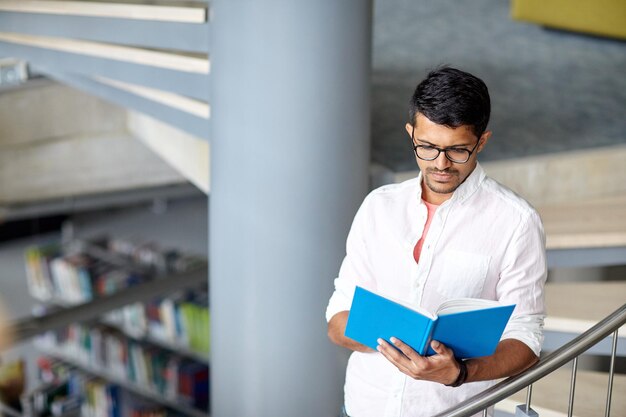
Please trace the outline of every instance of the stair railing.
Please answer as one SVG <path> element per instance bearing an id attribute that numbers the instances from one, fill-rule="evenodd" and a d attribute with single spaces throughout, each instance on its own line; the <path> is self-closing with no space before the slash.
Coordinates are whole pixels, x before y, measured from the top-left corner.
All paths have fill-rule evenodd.
<path id="1" fill-rule="evenodd" d="M 524 388 L 528 387 L 527 399 L 525 406 L 517 406 L 522 415 L 537 415 L 532 413 L 530 406 L 532 384 L 538 380 L 553 372 L 568 362 L 573 360 L 568 412 L 568 417 L 572 416 L 578 357 L 612 333 L 612 345 L 605 412 L 605 417 L 610 416 L 610 412 L 619 328 L 626 323 L 626 303 L 617 310 L 577 337 L 553 352 L 541 359 L 532 367 L 520 374 L 506 379 L 481 393 L 460 403 L 453 407 L 438 414 L 433 417 L 468 417 L 480 412 L 487 417 L 487 409 L 499 402 Z"/>

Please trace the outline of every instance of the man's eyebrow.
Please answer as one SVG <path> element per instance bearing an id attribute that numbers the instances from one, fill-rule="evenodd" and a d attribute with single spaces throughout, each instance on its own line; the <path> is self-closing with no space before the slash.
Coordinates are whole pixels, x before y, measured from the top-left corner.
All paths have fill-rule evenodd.
<path id="1" fill-rule="evenodd" d="M 420 138 L 416 138 L 417 141 L 433 146 L 438 146 L 434 144 Z"/>
<path id="2" fill-rule="evenodd" d="M 416 139 L 417 141 L 434 147 L 439 147 L 439 146 L 423 139 L 417 138 Z M 465 143 L 461 144 L 457 144 L 450 147 L 447 148 L 455 148 L 467 146 L 471 146 L 474 144 L 470 143 Z"/>

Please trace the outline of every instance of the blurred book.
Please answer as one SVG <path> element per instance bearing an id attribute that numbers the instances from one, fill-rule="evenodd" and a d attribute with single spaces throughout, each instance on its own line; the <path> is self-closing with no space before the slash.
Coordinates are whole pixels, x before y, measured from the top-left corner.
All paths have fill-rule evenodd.
<path id="1" fill-rule="evenodd" d="M 0 401 L 7 406 L 16 410 L 21 410 L 20 397 L 23 394 L 26 383 L 26 374 L 25 363 L 23 359 L 18 359 L 0 365 Z"/>

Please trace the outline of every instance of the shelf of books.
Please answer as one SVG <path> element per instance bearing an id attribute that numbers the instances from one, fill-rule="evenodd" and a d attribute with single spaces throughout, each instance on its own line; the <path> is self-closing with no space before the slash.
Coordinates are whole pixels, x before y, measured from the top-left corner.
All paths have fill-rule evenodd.
<path id="1" fill-rule="evenodd" d="M 207 279 L 207 264 L 203 259 L 195 256 L 186 256 L 168 252 L 159 257 L 143 255 L 145 259 L 139 258 L 145 264 L 133 264 L 131 256 L 108 255 L 104 261 L 92 254 L 105 251 L 100 247 L 104 244 L 100 240 L 97 245 L 84 243 L 64 245 L 54 244 L 30 248 L 26 253 L 26 265 L 29 288 L 33 297 L 47 306 L 45 313 L 38 317 L 33 317 L 18 321 L 12 324 L 15 342 L 27 339 L 51 328 L 58 328 L 73 322 L 79 317 L 84 321 L 94 319 L 109 311 L 139 302 L 148 301 L 174 293 L 178 290 L 188 288 L 206 287 Z M 52 305 L 61 305 L 66 308 L 50 309 Z M 80 252 L 85 247 L 89 247 L 89 252 Z M 125 266 L 119 265 L 125 260 Z M 208 330 L 202 334 L 208 336 Z M 169 325 L 176 324 L 170 320 Z M 116 263 L 109 262 L 114 259 Z"/>
<path id="2" fill-rule="evenodd" d="M 144 302 L 137 302 L 103 314 L 97 321 L 98 326 L 123 334 L 127 338 L 157 346 L 176 354 L 193 359 L 199 362 L 208 364 L 209 346 L 209 325 L 208 294 L 200 288 L 195 290 L 179 290 L 166 296 L 160 296 Z M 71 310 L 63 300 L 55 299 L 49 301 L 49 305 Z"/>
<path id="3" fill-rule="evenodd" d="M 66 346 L 60 347 L 39 341 L 35 345 L 48 356 L 70 366 L 75 370 L 77 375 L 86 374 L 128 391 L 154 403 L 162 405 L 183 415 L 194 417 L 208 417 L 209 369 L 207 365 L 178 358 L 167 357 L 147 348 L 140 348 L 131 345 L 127 351 L 123 344 L 119 353 L 128 352 L 128 358 L 119 357 L 116 361 L 104 365 L 91 362 L 91 356 L 85 355 L 85 351 L 74 351 Z"/>
<path id="4" fill-rule="evenodd" d="M 71 364 L 75 360 L 66 358 L 59 360 L 49 355 L 40 357 L 37 361 L 40 385 L 22 399 L 23 417 L 42 417 L 46 416 L 65 417 L 79 416 L 92 417 L 145 417 L 188 416 L 206 417 L 208 415 L 187 404 L 180 399 L 173 401 L 169 399 L 157 398 L 149 390 L 133 386 L 122 380 L 116 380 L 116 376 L 94 369 L 89 365 L 76 366 Z M 186 402 L 191 403 L 190 397 Z"/>
<path id="5" fill-rule="evenodd" d="M 117 239 L 98 239 L 87 242 L 53 243 L 29 248 L 25 255 L 28 283 L 32 296 L 42 303 L 40 316 L 13 327 L 20 338 L 35 337 L 35 344 L 50 361 L 54 360 L 54 377 L 43 378 L 44 385 L 22 399 L 29 416 L 60 415 L 67 417 L 67 411 L 78 409 L 77 416 L 142 417 L 141 409 L 151 410 L 145 417 L 177 415 L 204 417 L 208 416 L 209 352 L 209 317 L 206 261 L 200 257 L 162 250 L 153 244 L 140 244 Z M 99 400 L 97 408 L 89 391 L 74 389 L 75 395 L 69 397 L 55 394 L 58 388 L 65 393 L 69 389 L 66 380 L 95 381 L 92 389 L 111 401 Z M 142 403 L 141 407 L 123 407 L 124 413 L 114 409 L 120 397 L 134 395 L 130 404 Z M 41 411 L 41 400 L 35 402 L 34 397 L 43 393 L 48 407 Z M 48 396 L 58 399 L 54 411 Z"/>

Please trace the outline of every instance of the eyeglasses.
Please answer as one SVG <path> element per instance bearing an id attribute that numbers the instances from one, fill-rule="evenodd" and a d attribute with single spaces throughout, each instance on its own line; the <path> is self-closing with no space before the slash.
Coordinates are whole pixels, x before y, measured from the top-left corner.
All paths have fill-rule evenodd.
<path id="1" fill-rule="evenodd" d="M 466 163 L 480 142 L 480 138 L 471 150 L 469 150 L 462 148 L 451 147 L 445 148 L 441 148 L 430 145 L 413 145 L 414 152 L 418 158 L 427 161 L 432 161 L 437 159 L 442 151 L 446 157 L 446 158 L 452 162 L 461 164 Z M 415 127 L 413 127 L 411 137 L 414 144 L 414 131 Z"/>

